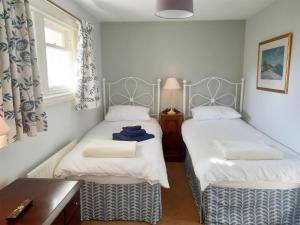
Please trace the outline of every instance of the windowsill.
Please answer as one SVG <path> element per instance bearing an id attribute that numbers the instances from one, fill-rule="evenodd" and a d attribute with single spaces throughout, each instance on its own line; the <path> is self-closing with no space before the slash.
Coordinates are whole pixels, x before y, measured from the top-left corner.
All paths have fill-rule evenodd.
<path id="1" fill-rule="evenodd" d="M 70 102 L 74 100 L 74 96 L 72 92 L 63 92 L 65 93 L 54 94 L 48 95 L 44 97 L 44 102 L 46 107 L 51 106 L 62 103 L 66 102 Z"/>

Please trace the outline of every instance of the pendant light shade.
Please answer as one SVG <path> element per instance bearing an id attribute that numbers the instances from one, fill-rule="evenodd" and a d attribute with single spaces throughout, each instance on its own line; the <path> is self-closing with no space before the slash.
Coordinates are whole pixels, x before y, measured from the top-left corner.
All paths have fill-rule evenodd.
<path id="1" fill-rule="evenodd" d="M 170 19 L 182 19 L 187 18 L 193 16 L 193 0 L 157 0 L 157 11 L 156 16 L 163 18 Z"/>

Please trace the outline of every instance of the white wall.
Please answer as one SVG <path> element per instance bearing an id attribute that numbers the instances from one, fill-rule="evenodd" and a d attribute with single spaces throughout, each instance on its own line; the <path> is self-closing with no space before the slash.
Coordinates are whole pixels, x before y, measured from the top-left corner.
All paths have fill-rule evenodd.
<path id="1" fill-rule="evenodd" d="M 300 0 L 280 0 L 258 14 L 247 20 L 246 25 L 244 63 L 244 75 L 246 79 L 244 114 L 249 123 L 256 127 L 267 134 L 300 153 L 300 103 L 300 36 Z M 287 95 L 256 90 L 257 51 L 259 42 L 279 35 L 287 33 L 288 32 L 293 32 L 293 42 L 290 73 L 289 92 Z"/>
<path id="2" fill-rule="evenodd" d="M 102 109 L 79 112 L 74 111 L 72 102 L 65 102 L 45 108 L 48 115 L 49 130 L 43 133 L 39 133 L 37 137 L 27 138 L 21 141 L 14 143 L 3 149 L 0 149 L 0 187 L 4 186 L 16 178 L 23 175 L 32 168 L 70 141 L 74 139 L 79 138 L 88 130 L 97 124 L 102 117 Z M 101 75 L 101 57 L 100 34 L 100 26 L 98 21 L 71 0 L 57 0 L 56 2 L 79 17 L 83 18 L 95 25 L 94 36 L 94 45 L 97 70 L 99 75 Z"/>
<path id="3" fill-rule="evenodd" d="M 193 22 L 187 21 L 175 22 L 135 22 L 113 23 L 101 23 L 103 70 L 103 75 L 110 80 L 115 80 L 125 76 L 138 76 L 150 81 L 155 81 L 155 79 L 160 77 L 165 78 L 171 76 L 195 82 L 207 76 L 221 76 L 234 81 L 239 81 L 242 75 L 243 69 L 243 54 L 245 25 L 245 21 L 197 21 Z M 162 108 L 169 106 L 166 99 L 169 99 L 163 91 Z M 177 101 L 177 107 L 181 110 L 181 101 Z"/>

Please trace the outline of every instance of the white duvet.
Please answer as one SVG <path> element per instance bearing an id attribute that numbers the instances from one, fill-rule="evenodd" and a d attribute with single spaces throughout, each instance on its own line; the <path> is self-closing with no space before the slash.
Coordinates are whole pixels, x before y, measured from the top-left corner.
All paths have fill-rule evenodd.
<path id="1" fill-rule="evenodd" d="M 280 187 L 287 184 L 292 185 L 300 185 L 300 160 L 299 155 L 281 145 L 252 127 L 240 119 L 226 120 L 221 120 L 199 121 L 191 119 L 184 122 L 182 129 L 183 138 L 190 154 L 196 175 L 200 181 L 202 191 L 210 184 L 225 186 L 231 185 L 238 187 L 249 187 L 253 188 L 266 185 L 274 188 L 276 186 Z M 253 142 L 272 145 L 284 152 L 284 160 L 225 160 L 222 155 L 213 149 L 213 139 L 228 141 L 238 141 Z"/>
<path id="2" fill-rule="evenodd" d="M 65 156 L 56 168 L 54 175 L 59 178 L 79 178 L 100 183 L 118 183 L 122 184 L 127 183 L 133 183 L 146 181 L 150 184 L 156 184 L 158 183 L 165 188 L 169 188 L 165 163 L 164 161 L 161 140 L 162 134 L 160 126 L 155 119 L 152 119 L 147 121 L 127 121 L 113 122 L 103 121 L 85 135 L 85 136 L 72 151 Z M 122 126 L 130 126 L 132 125 L 141 125 L 147 132 L 155 135 L 155 138 L 145 141 L 137 143 L 136 156 L 135 158 L 92 158 L 84 157 L 82 153 L 84 148 L 91 140 L 100 139 L 112 140 L 112 133 L 121 131 Z"/>

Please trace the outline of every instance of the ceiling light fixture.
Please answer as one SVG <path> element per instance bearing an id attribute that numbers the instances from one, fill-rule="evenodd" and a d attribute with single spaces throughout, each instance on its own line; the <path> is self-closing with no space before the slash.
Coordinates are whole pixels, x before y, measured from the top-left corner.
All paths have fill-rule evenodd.
<path id="1" fill-rule="evenodd" d="M 184 19 L 193 16 L 193 0 L 157 0 L 157 9 L 156 16 L 167 19 Z"/>

